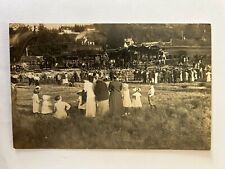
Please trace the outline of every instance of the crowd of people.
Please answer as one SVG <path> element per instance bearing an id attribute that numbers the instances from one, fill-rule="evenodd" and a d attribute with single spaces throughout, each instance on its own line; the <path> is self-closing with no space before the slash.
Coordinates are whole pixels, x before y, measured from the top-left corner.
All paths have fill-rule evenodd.
<path id="1" fill-rule="evenodd" d="M 68 85 L 73 86 L 77 82 L 81 82 L 85 79 L 89 79 L 90 77 L 94 77 L 94 80 L 101 78 L 112 81 L 114 76 L 118 77 L 119 81 L 126 82 L 132 82 L 147 83 L 145 84 L 152 83 L 156 84 L 159 83 L 179 83 L 202 82 L 211 82 L 211 67 L 208 65 L 204 67 L 198 64 L 197 64 L 192 67 L 185 67 L 181 66 L 171 67 L 155 67 L 147 69 L 119 69 L 97 70 L 80 70 L 70 71 L 66 70 L 60 71 L 49 71 L 38 73 L 31 72 L 19 73 L 12 75 L 12 81 L 19 82 L 28 82 L 29 85 L 39 85 L 40 83 L 45 84 L 49 84 Z"/>
<path id="2" fill-rule="evenodd" d="M 53 114 L 54 117 L 61 119 L 68 117 L 67 111 L 72 107 L 68 103 L 64 102 L 62 96 L 59 95 L 55 96 L 55 103 L 53 103 L 50 96 L 45 94 L 40 97 L 41 88 L 39 86 L 43 84 L 51 84 L 73 86 L 77 83 L 84 82 L 83 89 L 77 93 L 78 97 L 77 102 L 77 108 L 81 113 L 87 117 L 95 117 L 99 115 L 109 114 L 126 116 L 133 112 L 137 112 L 142 106 L 141 98 L 142 94 L 141 88 L 136 87 L 130 90 L 128 82 L 142 83 L 149 84 L 149 90 L 147 94 L 149 105 L 152 109 L 157 108 L 153 101 L 155 93 L 154 85 L 158 83 L 180 83 L 203 82 L 211 82 L 211 66 L 203 63 L 201 58 L 196 60 L 191 66 L 188 60 L 185 56 L 179 64 L 173 65 L 155 65 L 151 67 L 147 67 L 134 69 L 124 69 L 120 68 L 108 69 L 81 69 L 53 70 L 38 72 L 24 72 L 16 73 L 11 76 L 11 80 L 12 84 L 18 83 L 28 83 L 29 86 L 35 86 L 32 99 L 33 101 L 33 114 Z M 12 90 L 16 89 L 14 84 Z"/>
<path id="3" fill-rule="evenodd" d="M 109 114 L 115 116 L 126 116 L 131 114 L 131 112 L 137 112 L 141 109 L 142 105 L 141 98 L 142 94 L 141 93 L 141 88 L 133 88 L 131 94 L 129 88 L 129 84 L 120 82 L 118 77 L 114 76 L 112 81 L 106 81 L 100 77 L 98 80 L 94 81 L 94 77 L 88 80 L 84 80 L 83 89 L 77 92 L 78 97 L 77 102 L 77 108 L 80 112 L 82 114 L 87 117 L 91 117 L 102 116 Z M 45 95 L 40 96 L 41 86 L 36 86 L 33 92 L 32 101 L 33 99 L 33 114 L 52 114 L 55 118 L 62 119 L 69 117 L 67 112 L 71 107 L 71 105 L 63 101 L 62 102 L 63 97 L 59 95 L 55 96 L 55 102 L 53 106 L 51 98 L 49 95 Z M 155 91 L 154 86 L 150 84 L 148 95 L 148 99 L 150 108 L 157 108 L 153 101 Z"/>

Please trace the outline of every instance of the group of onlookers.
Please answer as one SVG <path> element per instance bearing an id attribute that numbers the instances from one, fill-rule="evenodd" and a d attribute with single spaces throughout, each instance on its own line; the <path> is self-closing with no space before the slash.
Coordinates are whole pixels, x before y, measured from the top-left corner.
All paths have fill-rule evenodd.
<path id="1" fill-rule="evenodd" d="M 142 106 L 141 97 L 142 95 L 141 88 L 136 87 L 132 89 L 130 94 L 129 84 L 125 83 L 121 83 L 115 75 L 113 81 L 104 81 L 101 77 L 97 81 L 93 81 L 94 77 L 90 80 L 84 80 L 83 89 L 77 92 L 78 97 L 77 102 L 77 107 L 81 113 L 88 117 L 93 117 L 100 116 L 108 114 L 115 116 L 126 116 L 133 112 L 137 112 Z M 41 90 L 40 86 L 36 86 L 33 92 L 32 101 L 33 99 L 33 114 L 53 114 L 53 116 L 59 119 L 67 118 L 67 111 L 72 106 L 67 103 L 63 101 L 60 95 L 55 96 L 55 103 L 53 107 L 50 95 L 42 95 L 41 100 L 39 94 Z M 155 90 L 153 85 L 150 86 L 148 93 L 147 92 L 149 104 L 152 109 L 156 107 L 152 100 L 153 95 L 154 97 Z"/>
<path id="2" fill-rule="evenodd" d="M 84 70 L 68 72 L 66 70 L 59 72 L 55 72 L 53 71 L 49 72 L 35 73 L 33 72 L 19 73 L 12 75 L 12 81 L 17 82 L 26 82 L 30 85 L 34 84 L 36 86 L 40 84 L 53 84 L 73 86 L 77 82 L 81 82 L 86 79 L 91 79 L 89 78 L 94 77 L 94 82 L 99 78 L 112 81 L 114 76 L 117 76 L 118 80 L 123 82 L 127 82 L 152 83 L 156 84 L 159 83 L 173 83 L 196 82 L 211 82 L 211 66 L 200 67 L 196 67 L 191 68 L 177 67 L 167 67 L 169 68 L 158 67 L 150 69 L 122 69 L 100 70 Z"/>
<path id="3" fill-rule="evenodd" d="M 134 81 L 140 81 L 144 83 L 150 83 L 148 82 L 157 83 L 172 83 L 191 82 L 199 81 L 202 82 L 210 82 L 211 80 L 211 72 L 209 69 L 197 68 L 189 68 L 191 69 L 185 68 L 174 67 L 172 68 L 166 68 L 160 69 L 162 68 L 157 69 L 147 70 L 135 70 L 134 73 Z"/>

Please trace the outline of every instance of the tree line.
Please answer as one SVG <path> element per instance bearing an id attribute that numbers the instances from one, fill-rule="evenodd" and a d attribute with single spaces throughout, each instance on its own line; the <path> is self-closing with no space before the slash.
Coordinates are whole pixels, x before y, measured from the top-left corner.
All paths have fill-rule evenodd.
<path id="1" fill-rule="evenodd" d="M 40 24 L 36 27 L 29 25 L 20 24 L 16 24 L 9 27 L 10 37 L 19 32 L 33 31 L 36 35 L 35 39 L 29 43 L 29 50 L 32 55 L 59 55 L 65 52 L 71 51 L 76 44 L 75 37 L 77 35 L 69 34 L 58 34 L 64 29 L 69 29 L 75 32 L 83 32 L 86 28 L 90 27 L 94 28 L 106 36 L 106 42 L 105 46 L 109 48 L 118 48 L 123 46 L 125 38 L 131 38 L 137 43 L 157 41 L 161 41 L 163 42 L 172 40 L 177 43 L 179 43 L 175 45 L 189 44 L 187 45 L 211 45 L 211 28 L 210 24 L 106 24 L 80 25 L 74 24 L 74 26 L 61 26 L 57 28 L 53 29 L 47 28 L 44 24 Z M 36 32 L 34 31 L 39 30 Z"/>

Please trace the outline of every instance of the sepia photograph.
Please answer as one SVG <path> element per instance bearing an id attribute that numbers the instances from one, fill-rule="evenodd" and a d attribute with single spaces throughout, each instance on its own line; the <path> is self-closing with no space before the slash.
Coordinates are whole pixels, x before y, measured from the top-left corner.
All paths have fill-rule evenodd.
<path id="1" fill-rule="evenodd" d="M 9 23 L 11 89 L 13 143 L 15 149 L 162 149 L 185 150 L 211 150 L 211 82 L 212 78 L 211 67 L 211 25 L 207 23 L 187 23 L 183 24 L 173 23 L 88 23 Z"/>

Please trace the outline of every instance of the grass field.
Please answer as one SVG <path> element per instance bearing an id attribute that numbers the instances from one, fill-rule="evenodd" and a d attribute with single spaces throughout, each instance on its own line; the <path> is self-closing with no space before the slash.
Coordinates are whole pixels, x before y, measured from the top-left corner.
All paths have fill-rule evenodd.
<path id="1" fill-rule="evenodd" d="M 14 147 L 18 148 L 98 148 L 103 149 L 107 148 L 112 149 L 117 148 L 134 149 L 194 149 L 205 150 L 210 149 L 211 139 L 211 85 L 207 83 L 177 84 L 159 84 L 155 86 L 156 91 L 155 102 L 157 106 L 157 110 L 151 110 L 148 105 L 147 97 L 148 85 L 138 84 L 130 84 L 130 89 L 133 86 L 139 86 L 142 90 L 142 100 L 143 106 L 140 112 L 133 113 L 129 116 L 125 117 L 113 117 L 109 116 L 92 118 L 86 118 L 80 115 L 75 106 L 78 95 L 75 93 L 83 87 L 81 83 L 73 87 L 50 85 L 42 85 L 41 94 L 49 94 L 54 98 L 58 93 L 62 96 L 64 101 L 69 103 L 73 106 L 69 111 L 70 118 L 63 120 L 56 119 L 50 115 L 34 116 L 32 113 L 32 92 L 33 88 L 28 86 L 18 85 L 17 94 L 17 100 L 13 114 L 13 131 Z"/>

